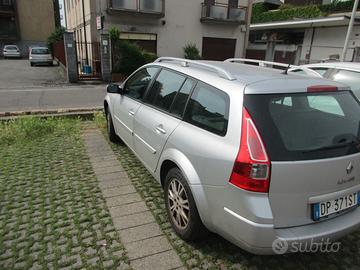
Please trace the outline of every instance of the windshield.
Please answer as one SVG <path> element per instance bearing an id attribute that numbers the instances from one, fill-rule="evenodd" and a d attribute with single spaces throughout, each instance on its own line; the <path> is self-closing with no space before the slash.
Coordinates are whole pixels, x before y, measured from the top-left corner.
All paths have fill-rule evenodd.
<path id="1" fill-rule="evenodd" d="M 32 49 L 32 54 L 49 54 L 49 50 L 46 48 L 34 48 L 36 49 Z"/>
<path id="2" fill-rule="evenodd" d="M 349 90 L 339 92 L 313 93 L 278 94 L 264 95 L 246 95 L 244 103 L 250 114 L 253 118 L 269 153 L 271 160 L 276 161 L 302 160 L 324 158 L 328 158 L 356 153 L 359 152 L 358 146 L 359 142 L 360 105 Z"/>

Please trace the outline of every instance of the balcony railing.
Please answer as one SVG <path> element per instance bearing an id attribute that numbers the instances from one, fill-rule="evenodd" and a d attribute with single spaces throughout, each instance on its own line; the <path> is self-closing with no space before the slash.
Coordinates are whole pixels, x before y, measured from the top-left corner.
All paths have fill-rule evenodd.
<path id="1" fill-rule="evenodd" d="M 210 4 L 202 3 L 202 8 L 201 21 L 204 22 L 214 22 L 229 23 L 240 24 L 245 23 L 246 11 L 246 7 L 232 7 L 226 4 L 214 3 L 216 4 Z"/>
<path id="2" fill-rule="evenodd" d="M 16 10 L 15 9 L 13 1 L 9 0 L 0 0 L 0 13 L 12 13 Z"/>
<path id="3" fill-rule="evenodd" d="M 109 3 L 109 7 L 110 11 L 116 12 L 129 13 L 135 13 L 140 14 L 151 15 L 157 17 L 163 17 L 164 15 L 164 0 L 110 0 Z"/>

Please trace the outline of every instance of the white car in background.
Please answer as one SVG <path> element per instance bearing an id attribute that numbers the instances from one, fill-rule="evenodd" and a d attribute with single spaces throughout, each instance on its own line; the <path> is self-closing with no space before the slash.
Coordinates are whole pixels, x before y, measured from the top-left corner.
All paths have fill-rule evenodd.
<path id="1" fill-rule="evenodd" d="M 6 58 L 21 58 L 21 54 L 19 49 L 18 46 L 14 45 L 5 45 L 3 49 L 3 57 Z"/>
<path id="2" fill-rule="evenodd" d="M 332 80 L 346 84 L 350 86 L 357 98 L 360 100 L 360 63 L 350 62 L 327 62 L 325 63 L 321 63 L 311 64 L 300 66 L 290 68 L 288 72 L 301 75 L 305 75 L 313 77 L 320 77 Z"/>
<path id="3" fill-rule="evenodd" d="M 30 64 L 31 66 L 44 64 L 52 66 L 53 64 L 53 57 L 50 51 L 47 47 L 31 47 L 30 50 L 29 54 L 29 58 Z"/>

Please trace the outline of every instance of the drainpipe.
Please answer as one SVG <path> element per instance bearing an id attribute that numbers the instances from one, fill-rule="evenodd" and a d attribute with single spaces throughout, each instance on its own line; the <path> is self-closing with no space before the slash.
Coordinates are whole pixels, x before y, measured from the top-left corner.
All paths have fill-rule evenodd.
<path id="1" fill-rule="evenodd" d="M 84 36 L 85 45 L 86 59 L 86 65 L 89 65 L 89 60 L 87 41 L 86 24 L 85 14 L 84 1 L 85 0 L 82 0 L 82 6 L 83 20 Z"/>
<path id="2" fill-rule="evenodd" d="M 359 1 L 360 0 L 355 0 L 349 25 L 346 37 L 344 46 L 341 57 L 340 61 L 345 61 L 346 54 L 348 47 L 350 38 L 352 31 L 353 26 L 355 18 L 358 5 Z"/>
<path id="3" fill-rule="evenodd" d="M 309 52 L 308 57 L 309 55 L 307 62 L 308 60 L 308 64 L 309 64 L 311 60 L 311 56 L 313 44 L 315 33 L 316 29 L 317 28 L 313 27 L 312 35 L 310 45 Z"/>
<path id="4" fill-rule="evenodd" d="M 246 53 L 248 45 L 248 43 L 250 32 L 250 28 L 252 13 L 253 0 L 248 0 L 248 6 L 246 20 L 246 31 L 244 40 L 243 57 L 244 58 L 246 58 Z"/>

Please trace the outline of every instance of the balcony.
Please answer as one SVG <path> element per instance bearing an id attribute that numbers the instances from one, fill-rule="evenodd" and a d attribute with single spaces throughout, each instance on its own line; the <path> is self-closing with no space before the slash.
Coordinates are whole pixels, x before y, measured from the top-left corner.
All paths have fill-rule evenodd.
<path id="1" fill-rule="evenodd" d="M 214 3 L 216 4 L 210 4 L 202 3 L 202 12 L 200 21 L 204 23 L 214 23 L 237 24 L 244 24 L 246 19 L 246 7 L 241 6 L 237 7 L 232 7 L 226 4 Z"/>
<path id="2" fill-rule="evenodd" d="M 138 15 L 142 15 L 159 18 L 164 17 L 164 7 L 165 3 L 164 0 L 109 0 L 109 7 L 108 11 L 111 13 L 125 14 Z"/>
<path id="3" fill-rule="evenodd" d="M 15 12 L 15 8 L 14 3 L 12 0 L 0 0 L 0 14 L 13 14 Z"/>

